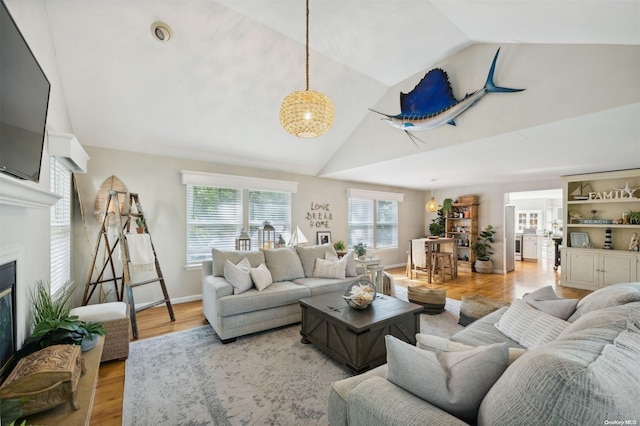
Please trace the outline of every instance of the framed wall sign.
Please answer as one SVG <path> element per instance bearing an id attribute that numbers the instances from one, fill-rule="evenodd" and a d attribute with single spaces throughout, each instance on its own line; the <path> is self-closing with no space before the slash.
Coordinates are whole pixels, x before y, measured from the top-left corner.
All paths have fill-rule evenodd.
<path id="1" fill-rule="evenodd" d="M 330 243 L 332 244 L 331 232 L 329 231 L 317 231 L 317 244 L 325 244 Z"/>

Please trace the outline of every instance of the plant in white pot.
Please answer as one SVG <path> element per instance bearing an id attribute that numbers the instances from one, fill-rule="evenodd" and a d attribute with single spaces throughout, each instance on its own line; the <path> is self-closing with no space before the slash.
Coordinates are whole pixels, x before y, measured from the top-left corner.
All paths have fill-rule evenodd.
<path id="1" fill-rule="evenodd" d="M 476 272 L 483 273 L 492 273 L 493 269 L 493 263 L 491 256 L 493 253 L 491 243 L 495 242 L 494 236 L 496 232 L 492 226 L 493 225 L 489 225 L 482 231 L 481 231 L 476 241 L 471 241 L 471 248 L 475 254 L 476 260 L 474 265 Z"/>

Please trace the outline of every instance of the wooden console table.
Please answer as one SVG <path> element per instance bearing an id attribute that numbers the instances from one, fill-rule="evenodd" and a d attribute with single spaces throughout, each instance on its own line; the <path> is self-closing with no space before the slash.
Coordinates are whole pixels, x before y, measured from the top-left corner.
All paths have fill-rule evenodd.
<path id="1" fill-rule="evenodd" d="M 28 425 L 57 425 L 74 426 L 89 425 L 94 397 L 98 378 L 98 372 L 104 344 L 104 336 L 100 336 L 97 345 L 92 349 L 82 353 L 85 366 L 85 374 L 80 377 L 77 389 L 77 395 L 76 400 L 79 410 L 72 410 L 69 403 L 62 404 L 54 408 L 25 417 Z"/>

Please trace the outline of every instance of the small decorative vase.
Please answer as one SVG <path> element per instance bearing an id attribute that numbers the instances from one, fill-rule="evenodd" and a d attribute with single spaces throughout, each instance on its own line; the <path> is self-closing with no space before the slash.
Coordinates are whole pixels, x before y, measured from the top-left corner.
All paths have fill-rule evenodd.
<path id="1" fill-rule="evenodd" d="M 81 343 L 81 351 L 84 352 L 94 348 L 97 344 L 98 343 L 99 335 L 94 333 L 92 335 L 92 339 L 84 338 L 83 339 Z"/>

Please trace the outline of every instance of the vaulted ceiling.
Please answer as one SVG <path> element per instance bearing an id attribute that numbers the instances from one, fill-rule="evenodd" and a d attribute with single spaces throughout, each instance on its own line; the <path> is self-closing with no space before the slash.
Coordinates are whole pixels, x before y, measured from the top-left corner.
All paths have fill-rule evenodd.
<path id="1" fill-rule="evenodd" d="M 529 90 L 536 83 L 518 70 L 517 46 L 576 45 L 640 46 L 640 1 L 596 0 L 571 1 L 473 0 L 310 0 L 310 89 L 324 92 L 334 101 L 336 116 L 332 130 L 317 139 L 299 139 L 284 132 L 278 120 L 279 107 L 287 93 L 305 88 L 305 1 L 297 0 L 25 0 L 42 1 L 73 132 L 83 144 L 419 189 L 460 184 L 553 178 L 566 173 L 640 167 L 640 92 L 619 103 L 565 117 L 518 123 L 489 133 L 467 131 L 473 120 L 459 120 L 457 127 L 415 134 L 426 142 L 414 145 L 403 132 L 385 125 L 369 108 L 383 107 L 387 113 L 399 113 L 398 91 L 411 89 L 430 68 L 441 66 L 454 76 L 454 90 L 459 97 L 482 86 L 496 46 L 504 46 L 498 65 L 499 79 L 515 87 L 526 83 Z M 162 44 L 152 36 L 151 25 L 160 20 L 172 29 L 172 39 Z M 534 102 L 534 95 L 527 98 L 503 97 L 480 105 L 489 110 L 496 101 L 511 109 L 518 102 Z M 575 149 L 586 140 L 593 145 L 596 138 L 606 137 L 607 151 Z M 557 149 L 557 135 L 573 140 L 568 149 Z M 466 57 L 478 58 L 471 69 L 456 69 Z M 640 50 L 634 49 L 631 67 L 639 64 Z M 514 144 L 514 139 L 528 141 L 530 150 Z M 10 9 L 22 0 L 5 0 Z M 500 115 L 489 121 L 500 122 Z"/>

